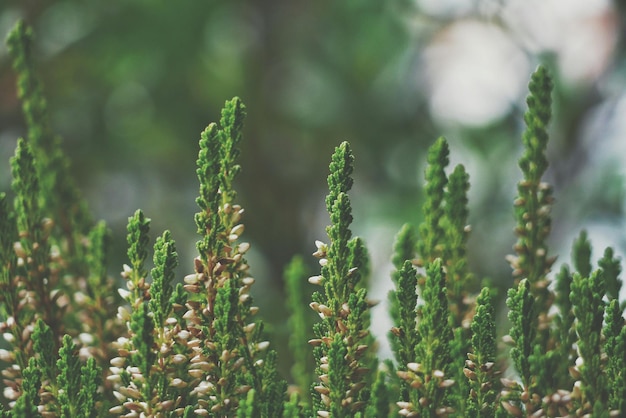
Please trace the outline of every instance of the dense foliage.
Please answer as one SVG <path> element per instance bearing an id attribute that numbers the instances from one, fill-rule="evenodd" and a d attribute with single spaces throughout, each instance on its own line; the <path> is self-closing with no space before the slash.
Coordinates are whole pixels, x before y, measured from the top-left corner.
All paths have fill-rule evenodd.
<path id="1" fill-rule="evenodd" d="M 198 229 L 197 256 L 182 280 L 176 280 L 177 249 L 169 230 L 157 237 L 153 251 L 154 268 L 148 270 L 150 219 L 139 209 L 127 221 L 128 263 L 122 267 L 123 288 L 106 275 L 108 232 L 105 224 L 93 222 L 71 178 L 69 164 L 49 126 L 46 101 L 33 68 L 30 46 L 31 31 L 20 22 L 9 35 L 9 46 L 19 78 L 19 93 L 28 125 L 28 138 L 19 140 L 12 161 L 12 195 L 0 194 L 0 324 L 7 347 L 0 352 L 5 387 L 3 417 L 87 417 L 108 416 L 312 417 L 457 416 L 623 416 L 626 412 L 626 326 L 619 298 L 621 264 L 609 247 L 595 269 L 591 262 L 591 246 L 583 231 L 574 245 L 572 270 L 564 264 L 556 275 L 550 274 L 555 261 L 545 242 L 550 232 L 552 188 L 541 180 L 546 168 L 547 125 L 551 116 L 551 76 L 542 66 L 531 77 L 523 138 L 524 152 L 519 163 L 522 173 L 514 206 L 518 241 L 510 258 L 514 280 L 507 299 L 510 323 L 506 351 L 498 348 L 492 290 L 486 284 L 478 295 L 472 293 L 475 279 L 469 271 L 466 256 L 469 176 L 460 164 L 448 175 L 449 148 L 445 138 L 438 138 L 428 152 L 423 223 L 416 228 L 406 224 L 398 234 L 394 247 L 392 279 L 396 288 L 389 294 L 393 326 L 389 333 L 394 359 L 378 360 L 375 339 L 370 331 L 372 302 L 368 296 L 369 257 L 364 241 L 351 233 L 352 211 L 349 194 L 353 184 L 354 156 L 347 141 L 336 148 L 331 160 L 326 207 L 330 216 L 327 242 L 316 241 L 320 272 L 307 280 L 321 288 L 305 301 L 302 284 L 309 276 L 300 258 L 293 260 L 286 272 L 294 364 L 291 387 L 277 372 L 277 353 L 270 348 L 250 292 L 254 282 L 245 257 L 250 245 L 242 240 L 244 211 L 233 188 L 246 109 L 239 98 L 226 102 L 219 124 L 211 123 L 201 134 L 196 173 L 200 184 L 195 221 Z M 310 307 L 321 319 L 311 327 L 306 312 Z"/>

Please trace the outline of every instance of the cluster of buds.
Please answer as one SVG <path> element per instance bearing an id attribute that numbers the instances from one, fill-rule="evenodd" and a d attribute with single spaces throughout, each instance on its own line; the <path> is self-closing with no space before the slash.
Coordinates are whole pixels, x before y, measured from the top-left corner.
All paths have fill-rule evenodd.
<path id="1" fill-rule="evenodd" d="M 533 294 L 541 294 L 548 293 L 547 289 L 549 282 L 546 277 L 556 260 L 556 256 L 548 256 L 545 242 L 550 233 L 551 225 L 550 213 L 554 200 L 551 186 L 547 183 L 541 182 L 537 185 L 529 180 L 521 180 L 518 185 L 520 196 L 514 200 L 515 209 L 521 212 L 518 216 L 518 224 L 515 228 L 515 232 L 519 239 L 513 248 L 517 255 L 508 255 L 506 258 L 513 270 L 513 275 L 517 282 L 526 277 L 530 281 Z M 531 202 L 537 200 L 536 205 Z"/>
<path id="2" fill-rule="evenodd" d="M 315 243 L 317 249 L 312 255 L 318 259 L 320 266 L 324 267 L 328 264 L 327 253 L 328 249 L 328 245 L 323 242 L 319 240 L 316 240 Z M 314 285 L 322 286 L 324 279 L 322 275 L 317 275 L 309 277 L 308 282 Z M 312 306 L 310 307 L 314 310 L 317 310 Z"/>
<path id="3" fill-rule="evenodd" d="M 204 254 L 194 260 L 195 272 L 184 277 L 184 289 L 191 294 L 191 300 L 206 301 L 206 306 L 202 303 L 194 303 L 188 306 L 188 310 L 184 317 L 188 320 L 192 319 L 197 324 L 201 323 L 201 317 L 211 321 L 214 313 L 214 306 L 217 289 L 222 288 L 228 280 L 239 289 L 239 303 L 248 307 L 240 313 L 246 318 L 256 313 L 259 308 L 250 306 L 251 299 L 248 292 L 256 280 L 248 275 L 249 266 L 244 258 L 245 253 L 249 250 L 250 244 L 246 242 L 237 243 L 245 228 L 243 224 L 239 223 L 244 212 L 243 208 L 239 205 L 233 205 L 226 203 L 219 208 L 221 220 L 224 225 L 235 225 L 226 228 L 220 235 L 220 240 L 223 244 L 220 253 Z"/>
<path id="4" fill-rule="evenodd" d="M 541 417 L 546 416 L 545 412 L 542 408 L 542 399 L 540 395 L 524 388 L 517 381 L 506 378 L 502 378 L 501 405 L 512 417 L 533 416 Z"/>
<path id="5" fill-rule="evenodd" d="M 412 418 L 420 416 L 420 411 L 424 409 L 428 409 L 431 402 L 426 395 L 426 386 L 434 384 L 436 388 L 444 389 L 448 388 L 455 384 L 454 379 L 446 379 L 444 372 L 440 370 L 433 370 L 432 373 L 426 374 L 424 368 L 421 363 L 410 362 L 406 366 L 406 370 L 400 370 L 396 372 L 399 378 L 405 381 L 411 388 L 416 390 L 421 396 L 417 399 L 417 403 L 406 401 L 396 402 L 400 409 L 399 414 L 406 417 Z M 454 409 L 448 406 L 440 406 L 434 412 L 435 415 L 445 417 L 455 412 Z"/>
<path id="6" fill-rule="evenodd" d="M 494 383 L 499 375 L 501 375 L 501 371 L 496 368 L 496 363 L 492 361 L 488 361 L 482 364 L 477 364 L 478 358 L 474 353 L 468 353 L 468 358 L 465 362 L 465 366 L 463 370 L 464 374 L 470 382 L 470 395 L 478 404 L 477 406 L 479 411 L 483 411 L 493 403 L 493 399 L 487 399 L 495 396 L 495 392 Z"/>
<path id="7" fill-rule="evenodd" d="M 203 254 L 194 260 L 195 272 L 184 277 L 184 289 L 190 293 L 186 306 L 186 311 L 182 317 L 187 323 L 187 330 L 191 336 L 186 345 L 191 349 L 188 374 L 193 388 L 190 394 L 198 398 L 198 408 L 193 412 L 198 416 L 227 415 L 236 409 L 240 401 L 252 387 L 250 382 L 242 383 L 233 376 L 249 373 L 256 375 L 253 370 L 263 365 L 261 354 L 269 347 L 269 342 L 260 340 L 261 327 L 251 318 L 258 312 L 258 307 L 252 305 L 250 290 L 256 280 L 248 275 L 249 267 L 244 257 L 251 245 L 246 242 L 236 243 L 244 231 L 244 225 L 239 223 L 244 212 L 241 206 L 225 203 L 219 208 L 220 220 L 225 227 L 217 238 L 222 244 L 219 253 Z"/>
<path id="8" fill-rule="evenodd" d="M 119 295 L 124 299 L 128 301 L 133 309 L 137 309 L 140 304 L 145 300 L 149 300 L 150 296 L 149 292 L 150 286 L 145 277 L 134 274 L 134 270 L 128 265 L 124 263 L 122 272 L 120 276 L 126 280 L 126 289 L 120 287 L 118 290 Z"/>
<path id="9" fill-rule="evenodd" d="M 575 404 L 579 404 L 582 398 L 581 383 L 580 381 L 575 382 L 572 392 L 561 388 L 554 393 L 540 397 L 537 393 L 531 395 L 528 391 L 521 389 L 520 385 L 516 382 L 508 379 L 501 379 L 503 384 L 502 399 L 502 407 L 512 416 L 517 417 L 530 416 L 534 417 L 559 416 L 571 416 Z M 592 406 L 587 403 L 575 411 L 574 415 L 578 416 L 591 417 Z M 620 416 L 618 411 L 609 411 L 609 416 Z"/>
<path id="10" fill-rule="evenodd" d="M 319 369 L 321 373 L 319 376 L 320 384 L 314 386 L 314 390 L 320 395 L 321 403 L 324 409 L 317 410 L 317 416 L 324 418 L 332 415 L 330 411 L 338 409 L 345 411 L 351 415 L 363 410 L 366 406 L 366 402 L 359 399 L 360 392 L 365 388 L 366 384 L 364 380 L 365 376 L 369 373 L 369 369 L 361 365 L 358 359 L 362 357 L 368 347 L 361 344 L 353 355 L 346 355 L 339 360 L 343 363 L 343 368 L 342 373 L 335 370 L 335 374 L 341 374 L 340 378 L 343 382 L 344 390 L 337 394 L 333 394 L 337 389 L 331 382 L 332 378 L 330 375 L 332 367 L 337 367 L 329 357 L 333 356 L 333 347 L 325 347 L 330 354 L 320 358 Z M 340 340 L 342 346 L 346 347 L 346 342 Z"/>
<path id="11" fill-rule="evenodd" d="M 23 355 L 21 350 L 27 350 L 32 353 L 32 346 L 31 337 L 34 327 L 32 324 L 27 325 L 16 337 L 17 329 L 14 317 L 10 317 L 0 324 L 0 330 L 6 342 L 16 348 L 12 351 L 4 349 L 0 350 L 0 361 L 10 364 L 2 372 L 3 382 L 5 386 L 3 393 L 4 397 L 12 403 L 21 395 L 21 389 L 20 391 L 22 376 L 21 368 L 15 361 L 18 357 Z"/>
<path id="12" fill-rule="evenodd" d="M 52 277 L 49 266 L 41 264 L 42 258 L 59 264 L 60 256 L 55 253 L 54 260 L 50 260 L 49 247 L 46 241 L 54 223 L 49 218 L 45 218 L 40 224 L 40 231 L 43 235 L 41 244 L 37 242 L 26 242 L 30 234 L 26 231 L 20 232 L 19 236 L 22 241 L 15 241 L 12 246 L 12 253 L 5 262 L 5 281 L 0 282 L 0 301 L 5 305 L 8 316 L 4 321 L 0 322 L 0 332 L 11 349 L 0 349 L 0 361 L 10 364 L 2 372 L 4 387 L 3 395 L 12 405 L 21 394 L 22 371 L 27 365 L 28 360 L 33 354 L 32 336 L 37 318 L 56 315 L 63 309 L 67 309 L 67 298 L 61 298 L 61 293 L 56 289 L 50 290 L 57 281 L 58 273 Z M 25 268 L 26 275 L 16 273 L 18 267 Z"/>
<path id="13" fill-rule="evenodd" d="M 164 413 L 173 412 L 180 416 L 184 411 L 182 394 L 166 399 L 161 399 L 156 395 L 144 393 L 144 386 L 149 376 L 144 376 L 140 368 L 132 364 L 132 356 L 138 352 L 127 337 L 120 337 L 116 342 L 112 343 L 112 347 L 117 350 L 118 356 L 111 359 L 110 373 L 106 380 L 113 386 L 113 394 L 119 403 L 110 409 L 110 413 L 126 417 L 149 416 L 159 416 Z M 162 337 L 157 354 L 157 360 L 151 367 L 150 374 L 166 376 L 167 385 L 175 392 L 183 392 L 188 385 L 186 375 L 191 349 L 190 332 L 182 329 L 176 318 L 172 317 L 166 319 L 164 328 L 161 333 Z M 130 322 L 130 313 L 120 306 L 120 316 Z"/>

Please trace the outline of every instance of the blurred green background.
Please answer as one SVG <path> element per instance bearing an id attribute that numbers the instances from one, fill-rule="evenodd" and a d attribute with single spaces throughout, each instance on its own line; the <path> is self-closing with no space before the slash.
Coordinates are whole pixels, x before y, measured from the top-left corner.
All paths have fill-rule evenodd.
<path id="1" fill-rule="evenodd" d="M 440 134 L 450 140 L 452 164 L 464 163 L 471 176 L 470 202 L 472 233 L 469 250 L 472 269 L 478 277 L 488 277 L 502 288 L 511 284 L 510 268 L 504 260 L 514 242 L 512 202 L 520 175 L 517 166 L 527 81 L 539 62 L 549 64 L 556 81 L 548 179 L 556 188 L 552 250 L 568 263 L 570 243 L 581 228 L 587 228 L 599 255 L 607 244 L 624 254 L 623 177 L 626 172 L 626 81 L 623 2 L 604 0 L 343 0 L 120 1 L 76 0 L 57 1 L 3 0 L 0 4 L 0 33 L 6 34 L 20 17 L 35 28 L 38 69 L 43 79 L 55 130 L 62 136 L 80 186 L 97 218 L 106 219 L 115 235 L 109 272 L 116 278 L 125 260 L 125 229 L 127 218 L 139 207 L 152 219 L 153 238 L 167 228 L 172 231 L 181 255 L 180 277 L 192 271 L 196 234 L 193 218 L 198 185 L 194 170 L 199 133 L 210 121 L 217 121 L 224 101 L 238 95 L 249 108 L 241 157 L 243 169 L 237 184 L 241 203 L 246 209 L 246 237 L 254 246 L 249 258 L 257 283 L 253 293 L 280 346 L 286 338 L 282 268 L 294 254 L 304 254 L 310 262 L 312 275 L 318 269 L 311 256 L 315 239 L 325 240 L 324 196 L 329 159 L 334 147 L 344 140 L 350 141 L 356 156 L 355 185 L 352 195 L 355 218 L 354 233 L 367 239 L 373 263 L 372 298 L 384 301 L 389 285 L 389 259 L 393 237 L 403 222 L 420 223 L 425 150 Z M 8 190 L 11 177 L 7 162 L 25 128 L 15 89 L 15 78 L 4 45 L 0 49 L 0 187 Z M 378 314 L 374 325 L 383 336 L 390 324 Z"/>

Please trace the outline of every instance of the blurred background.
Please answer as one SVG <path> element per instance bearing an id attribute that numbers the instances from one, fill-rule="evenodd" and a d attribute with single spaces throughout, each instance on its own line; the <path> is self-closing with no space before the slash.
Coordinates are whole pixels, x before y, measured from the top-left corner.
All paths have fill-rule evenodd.
<path id="1" fill-rule="evenodd" d="M 609 244 L 622 256 L 626 249 L 624 217 L 626 161 L 626 58 L 624 46 L 626 2 L 603 0 L 331 0 L 129 1 L 70 0 L 62 1 L 4 0 L 0 4 L 0 33 L 4 37 L 20 17 L 35 28 L 38 70 L 43 79 L 55 130 L 61 135 L 74 172 L 95 216 L 106 220 L 115 235 L 109 273 L 117 278 L 126 259 L 125 227 L 128 217 L 139 207 L 152 219 L 152 238 L 170 228 L 181 255 L 180 277 L 192 271 L 197 237 L 193 217 L 198 187 L 195 171 L 199 134 L 209 122 L 217 121 L 224 101 L 238 95 L 248 107 L 238 184 L 239 198 L 247 213 L 245 238 L 253 244 L 249 259 L 257 283 L 253 292 L 281 353 L 281 359 L 289 359 L 283 347 L 287 334 L 283 301 L 282 270 L 293 255 L 304 254 L 314 275 L 319 269 L 312 257 L 315 239 L 326 240 L 325 227 L 329 221 L 324 206 L 329 159 L 335 146 L 348 139 L 356 156 L 355 186 L 351 195 L 355 219 L 353 231 L 367 240 L 372 259 L 371 298 L 385 300 L 389 286 L 390 256 L 394 235 L 404 222 L 420 223 L 425 152 L 439 135 L 446 136 L 451 145 L 451 164 L 464 163 L 471 177 L 470 204 L 472 233 L 468 249 L 473 272 L 480 278 L 487 277 L 503 289 L 511 285 L 511 271 L 504 258 L 515 242 L 512 204 L 520 174 L 517 164 L 529 76 L 541 61 L 551 68 L 556 83 L 547 180 L 555 186 L 556 200 L 551 248 L 561 262 L 569 262 L 570 244 L 581 228 L 587 228 L 598 258 Z M 15 89 L 15 78 L 3 43 L 0 48 L 0 188 L 10 188 L 8 160 L 25 128 Z M 390 325 L 378 314 L 375 325 L 383 336 Z"/>

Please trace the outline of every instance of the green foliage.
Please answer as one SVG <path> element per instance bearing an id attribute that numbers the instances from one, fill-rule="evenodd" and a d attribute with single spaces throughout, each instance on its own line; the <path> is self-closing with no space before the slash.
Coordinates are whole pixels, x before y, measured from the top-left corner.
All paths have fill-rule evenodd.
<path id="1" fill-rule="evenodd" d="M 606 375 L 603 370 L 602 363 L 602 353 L 601 334 L 604 317 L 605 305 L 603 299 L 605 292 L 603 277 L 600 271 L 594 271 L 587 278 L 576 272 L 573 277 L 572 290 L 573 309 L 577 320 L 576 329 L 578 336 L 577 344 L 581 363 L 575 366 L 580 375 L 582 396 L 577 405 L 583 411 L 591 412 L 597 403 L 602 404 L 605 411 L 608 398 Z"/>
<path id="2" fill-rule="evenodd" d="M 546 313 L 550 304 L 546 281 L 546 276 L 554 262 L 554 258 L 549 258 L 546 240 L 549 234 L 551 226 L 550 210 L 553 199 L 551 186 L 541 181 L 548 165 L 545 153 L 548 141 L 547 126 L 551 117 L 551 101 L 552 81 L 547 69 L 541 66 L 533 73 L 529 86 L 530 93 L 527 99 L 528 109 L 525 114 L 526 129 L 522 136 L 524 151 L 519 163 L 524 179 L 518 183 L 518 196 L 514 202 L 517 225 L 515 230 L 518 238 L 515 248 L 518 256 L 509 258 L 513 271 L 513 276 L 519 279 L 527 278 L 533 295 L 539 300 L 537 314 Z"/>
<path id="3" fill-rule="evenodd" d="M 607 247 L 602 257 L 598 262 L 599 268 L 601 269 L 606 290 L 606 294 L 609 300 L 619 300 L 619 296 L 622 285 L 622 281 L 619 277 L 621 270 L 621 260 L 614 256 L 614 252 L 611 247 Z"/>
<path id="4" fill-rule="evenodd" d="M 143 293 L 146 288 L 145 280 L 146 282 L 147 271 L 144 265 L 148 255 L 149 231 L 150 219 L 145 217 L 144 212 L 138 209 L 129 220 L 127 228 L 127 237 L 128 249 L 127 254 L 130 261 L 130 267 L 125 269 L 123 277 L 129 281 L 129 289 L 130 293 L 124 298 L 134 307 L 144 299 Z"/>
<path id="5" fill-rule="evenodd" d="M 458 165 L 450 175 L 445 198 L 444 215 L 440 222 L 445 234 L 443 257 L 445 261 L 451 314 L 455 327 L 461 327 L 470 309 L 466 300 L 469 295 L 468 286 L 472 278 L 467 266 L 466 246 L 469 230 L 467 224 L 469 212 L 467 206 L 468 202 L 467 193 L 469 186 L 469 176 L 462 165 Z"/>
<path id="6" fill-rule="evenodd" d="M 420 382 L 416 389 L 420 396 L 415 399 L 423 399 L 427 401 L 413 403 L 413 407 L 423 416 L 435 417 L 443 411 L 451 411 L 446 401 L 447 388 L 455 382 L 447 378 L 451 375 L 450 365 L 452 360 L 451 353 L 451 344 L 453 337 L 453 332 L 449 319 L 449 315 L 445 273 L 440 258 L 428 264 L 422 297 L 425 304 L 419 308 L 418 315 L 419 319 L 418 328 L 420 340 L 416 348 L 417 365 L 408 368 L 417 374 L 412 378 L 414 382 Z"/>
<path id="7" fill-rule="evenodd" d="M 534 349 L 533 343 L 536 332 L 536 325 L 531 320 L 535 315 L 535 301 L 530 292 L 530 283 L 525 279 L 518 284 L 517 289 L 510 289 L 508 293 L 507 304 L 509 308 L 509 319 L 511 322 L 510 336 L 514 344 L 510 354 L 515 366 L 521 377 L 523 386 L 528 389 L 532 383 L 530 365 L 530 357 Z"/>
<path id="8" fill-rule="evenodd" d="M 150 305 L 150 309 L 154 314 L 154 321 L 157 327 L 161 328 L 165 325 L 164 321 L 168 318 L 172 310 L 171 299 L 173 291 L 172 284 L 175 277 L 175 269 L 178 264 L 178 255 L 176 251 L 176 247 L 169 231 L 165 231 L 161 237 L 157 238 L 154 248 L 154 263 L 155 267 L 151 270 L 151 274 L 153 281 L 150 289 L 151 293 Z"/>
<path id="9" fill-rule="evenodd" d="M 31 357 L 29 360 L 28 365 L 23 372 L 22 393 L 20 397 L 18 398 L 12 411 L 12 416 L 17 417 L 28 417 L 35 416 L 38 412 L 38 406 L 40 402 L 41 377 L 43 373 L 38 369 L 36 359 Z"/>
<path id="10" fill-rule="evenodd" d="M 60 140 L 53 134 L 42 84 L 34 70 L 33 43 L 33 31 L 23 22 L 19 20 L 7 38 L 7 44 L 14 68 L 18 76 L 18 96 L 21 101 L 28 131 L 27 139 L 33 148 L 34 156 L 39 160 L 31 175 L 37 175 L 41 189 L 37 196 L 42 209 L 46 210 L 45 215 L 57 221 L 58 234 L 64 237 L 68 247 L 68 257 L 71 263 L 80 263 L 79 259 L 82 255 L 82 249 L 79 242 L 81 234 L 86 233 L 91 223 L 91 217 L 86 206 L 81 197 L 74 179 L 70 174 L 69 162 L 59 146 Z"/>
<path id="11" fill-rule="evenodd" d="M 379 364 L 376 342 L 370 330 L 373 302 L 368 299 L 369 257 L 365 242 L 352 234 L 353 213 L 349 193 L 353 185 L 354 157 L 347 141 L 336 148 L 331 160 L 326 207 L 329 213 L 328 243 L 315 242 L 321 273 L 307 280 L 320 288 L 308 305 L 321 319 L 311 327 L 307 314 L 306 269 L 302 258 L 295 257 L 285 273 L 295 388 L 289 387 L 278 371 L 278 351 L 271 350 L 251 294 L 253 280 L 245 255 L 251 245 L 240 240 L 245 228 L 233 183 L 241 169 L 238 159 L 246 106 L 237 98 L 225 103 L 219 125 L 212 123 L 201 133 L 196 171 L 200 185 L 195 220 L 200 236 L 191 273 L 177 280 L 178 253 L 169 230 L 156 239 L 153 250 L 154 267 L 148 271 L 150 220 L 139 209 L 128 219 L 128 263 L 121 272 L 125 287 L 115 292 L 106 268 L 110 232 L 103 222 L 92 224 L 70 179 L 68 166 L 50 129 L 42 87 L 32 68 L 30 30 L 20 23 L 9 37 L 28 129 L 28 140 L 18 139 L 15 157 L 11 159 L 13 208 L 7 194 L 0 194 L 0 327 L 8 346 L 0 351 L 5 386 L 1 417 L 197 416 L 254 418 L 293 417 L 421 417 L 622 416 L 626 414 L 626 326 L 619 297 L 621 261 L 609 247 L 594 270 L 591 244 L 583 230 L 572 249 L 573 272 L 564 264 L 553 279 L 549 274 L 555 259 L 547 255 L 552 191 L 541 179 L 546 171 L 547 126 L 551 115 L 551 78 L 543 66 L 532 75 L 520 166 L 522 174 L 514 204 L 517 236 L 516 255 L 508 257 L 516 284 L 507 293 L 510 352 L 498 353 L 494 291 L 485 286 L 476 296 L 467 256 L 469 176 L 462 165 L 446 175 L 450 148 L 442 137 L 428 150 L 423 221 L 416 232 L 409 224 L 402 227 L 394 242 L 391 277 L 394 287 L 388 297 L 393 324 L 389 336 L 394 358 Z M 500 380 L 509 365 L 515 373 Z"/>
<path id="12" fill-rule="evenodd" d="M 328 179 L 329 193 L 325 200 L 332 224 L 326 228 L 331 244 L 317 243 L 318 250 L 314 255 L 320 259 L 321 275 L 311 277 L 308 281 L 323 286 L 324 294 L 316 292 L 310 305 L 323 321 L 314 328 L 316 338 L 310 341 L 316 348 L 314 352 L 320 384 L 314 387 L 316 399 L 314 403 L 320 416 L 347 417 L 362 413 L 366 406 L 372 379 L 372 358 L 370 352 L 373 341 L 369 332 L 369 309 L 371 304 L 367 299 L 367 291 L 363 283 L 368 261 L 362 242 L 358 239 L 353 240 L 351 231 L 352 213 L 350 201 L 347 193 L 352 187 L 353 157 L 349 144 L 344 141 L 335 151 L 332 157 Z"/>
<path id="13" fill-rule="evenodd" d="M 610 410 L 624 411 L 626 407 L 626 373 L 623 372 L 626 370 L 626 327 L 624 323 L 623 312 L 617 300 L 613 299 L 610 303 L 606 311 L 606 324 L 603 331 L 605 339 L 604 346 L 604 351 L 607 356 L 606 375 L 608 382 L 609 393 L 608 394 L 608 405 Z"/>
<path id="14" fill-rule="evenodd" d="M 447 141 L 441 136 L 429 149 L 427 159 L 428 165 L 425 175 L 426 182 L 425 191 L 426 201 L 423 208 L 424 217 L 424 221 L 419 227 L 420 239 L 418 242 L 418 252 L 424 264 L 434 261 L 434 259 L 442 256 L 444 237 L 445 232 L 440 224 L 444 216 L 445 210 L 444 206 L 445 190 L 448 180 L 445 170 L 449 162 L 449 149 Z"/>
<path id="15" fill-rule="evenodd" d="M 65 335 L 63 339 L 63 344 L 59 352 L 59 358 L 57 362 L 57 367 L 59 371 L 59 375 L 57 380 L 58 388 L 58 400 L 60 407 L 60 416 L 66 418 L 78 416 L 83 404 L 80 403 L 81 379 L 81 365 L 77 355 L 77 348 L 69 335 Z M 95 391 L 92 396 L 96 395 Z"/>
<path id="16" fill-rule="evenodd" d="M 417 273 L 408 259 L 399 271 L 394 275 L 397 277 L 396 286 L 397 290 L 393 292 L 394 299 L 392 303 L 397 309 L 397 316 L 394 327 L 390 336 L 398 364 L 403 369 L 407 363 L 414 361 L 416 354 L 416 349 L 421 339 L 421 335 L 417 330 L 417 325 L 415 319 L 417 308 Z"/>
<path id="17" fill-rule="evenodd" d="M 395 286 L 389 293 L 390 313 L 394 326 L 389 333 L 388 337 L 397 362 L 403 371 L 406 364 L 414 360 L 415 351 L 419 338 L 415 316 L 417 305 L 417 287 L 418 283 L 417 272 L 413 267 L 412 261 L 416 253 L 416 233 L 410 224 L 404 224 L 396 236 L 392 258 L 392 262 L 395 268 L 391 276 Z"/>

